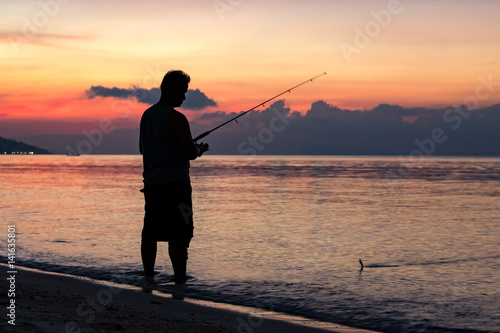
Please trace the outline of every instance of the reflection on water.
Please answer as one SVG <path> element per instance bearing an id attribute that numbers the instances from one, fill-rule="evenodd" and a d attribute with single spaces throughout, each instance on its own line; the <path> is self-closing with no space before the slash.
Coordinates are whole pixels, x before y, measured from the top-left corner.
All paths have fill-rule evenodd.
<path id="1" fill-rule="evenodd" d="M 190 292 L 195 297 L 260 306 L 347 324 L 397 332 L 415 332 L 429 330 L 460 328 L 497 332 L 500 325 L 498 314 L 500 253 L 500 159 L 431 158 L 413 165 L 397 158 L 351 157 L 277 157 L 207 156 L 192 163 L 195 233 L 190 250 L 189 273 L 193 275 Z M 19 260 L 30 265 L 103 278 L 119 272 L 130 283 L 137 283 L 141 268 L 139 250 L 143 213 L 141 162 L 140 156 L 7 156 L 0 159 L 0 213 L 5 224 L 15 224 L 18 232 Z M 165 279 L 171 275 L 166 246 L 159 246 L 158 267 Z M 359 275 L 359 258 L 366 264 L 363 272 Z"/>

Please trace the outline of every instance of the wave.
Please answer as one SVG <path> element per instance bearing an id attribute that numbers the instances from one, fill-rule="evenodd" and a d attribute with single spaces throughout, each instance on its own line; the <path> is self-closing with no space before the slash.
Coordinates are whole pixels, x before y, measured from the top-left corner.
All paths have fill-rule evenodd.
<path id="1" fill-rule="evenodd" d="M 476 262 L 484 260 L 496 259 L 500 259 L 500 255 L 493 255 L 495 256 L 475 257 L 471 258 L 455 259 L 446 259 L 434 260 L 418 262 L 407 262 L 398 264 L 382 263 L 364 264 L 364 268 L 394 268 L 408 266 L 419 266 L 440 265 L 444 265 L 461 263 L 472 262 Z"/>
<path id="2" fill-rule="evenodd" d="M 433 304 L 424 304 L 419 300 L 386 297 L 371 299 L 369 295 L 363 295 L 341 288 L 334 290 L 327 290 L 318 282 L 292 284 L 288 282 L 268 280 L 210 281 L 200 281 L 193 277 L 189 277 L 188 284 L 182 289 L 182 297 L 191 298 L 251 307 L 256 308 L 255 313 L 273 311 L 364 329 L 376 330 L 381 332 L 394 333 L 404 332 L 411 333 L 427 332 L 450 333 L 454 332 L 469 333 L 491 333 L 500 331 L 487 331 L 479 329 L 461 329 L 453 327 L 446 327 L 426 318 L 425 313 L 421 314 L 397 310 L 407 307 L 414 307 L 434 308 Z M 139 287 L 148 292 L 155 290 L 167 294 L 171 294 L 175 297 L 179 292 L 172 280 L 172 276 L 161 273 L 155 277 L 156 283 L 154 284 L 144 278 L 140 270 L 127 271 L 111 267 L 107 268 L 71 266 L 51 264 L 32 260 L 19 261 L 21 266 L 79 276 L 83 276 L 93 279 Z M 384 264 L 373 264 L 366 267 L 399 267 L 395 265 Z M 384 312 L 380 313 L 380 306 L 387 308 Z M 469 258 L 461 261 L 476 260 L 481 258 Z M 447 263 L 453 260 L 442 261 Z"/>
<path id="3" fill-rule="evenodd" d="M 456 180 L 471 181 L 500 181 L 500 160 L 493 158 L 472 158 L 466 159 L 444 158 L 432 158 L 414 161 L 410 161 L 403 157 L 380 158 L 372 157 L 328 157 L 312 156 L 308 157 L 286 156 L 260 156 L 253 159 L 246 156 L 211 156 L 209 158 L 191 163 L 192 176 L 240 176 L 303 177 L 326 177 L 349 178 L 384 179 L 388 181 L 394 181 L 408 179 L 418 179 L 430 181 Z M 84 173 L 107 173 L 140 175 L 142 171 L 142 161 L 138 158 L 121 159 L 117 157 L 109 156 L 104 158 L 91 156 L 83 159 L 60 160 L 56 158 L 51 161 L 32 161 L 28 164 L 14 163 L 0 164 L 0 173 L 23 173 L 29 171 L 45 172 Z M 500 191 L 496 191 L 492 196 L 500 196 Z"/>

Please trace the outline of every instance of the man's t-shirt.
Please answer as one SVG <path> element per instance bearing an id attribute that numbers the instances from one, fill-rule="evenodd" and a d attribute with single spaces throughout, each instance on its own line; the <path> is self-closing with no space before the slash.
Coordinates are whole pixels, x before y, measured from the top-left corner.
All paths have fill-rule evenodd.
<path id="1" fill-rule="evenodd" d="M 146 110 L 141 118 L 140 129 L 140 146 L 143 157 L 143 165 L 144 169 L 143 176 L 145 184 L 156 184 L 170 182 L 190 181 L 189 172 L 189 160 L 184 157 L 180 144 L 173 133 L 168 133 L 167 126 L 167 116 L 172 112 L 177 112 L 171 107 L 155 104 Z"/>

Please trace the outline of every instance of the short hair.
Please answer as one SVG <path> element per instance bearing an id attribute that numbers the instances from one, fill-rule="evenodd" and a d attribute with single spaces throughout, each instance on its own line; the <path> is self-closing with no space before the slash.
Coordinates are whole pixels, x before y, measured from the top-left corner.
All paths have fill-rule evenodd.
<path id="1" fill-rule="evenodd" d="M 171 70 L 165 74 L 160 87 L 162 94 L 167 92 L 172 89 L 180 88 L 184 88 L 189 84 L 190 80 L 190 76 L 184 72 L 180 70 Z"/>

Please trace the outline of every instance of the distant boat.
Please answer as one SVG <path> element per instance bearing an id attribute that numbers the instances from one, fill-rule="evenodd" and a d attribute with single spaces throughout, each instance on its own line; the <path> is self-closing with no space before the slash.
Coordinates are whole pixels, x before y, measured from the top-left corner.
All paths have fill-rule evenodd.
<path id="1" fill-rule="evenodd" d="M 70 156 L 80 156 L 80 154 L 78 153 L 68 153 L 65 155 Z"/>

